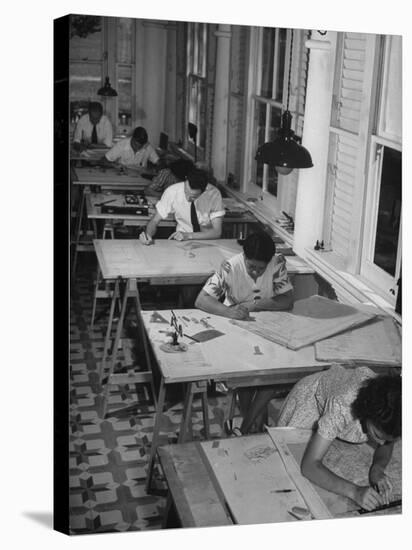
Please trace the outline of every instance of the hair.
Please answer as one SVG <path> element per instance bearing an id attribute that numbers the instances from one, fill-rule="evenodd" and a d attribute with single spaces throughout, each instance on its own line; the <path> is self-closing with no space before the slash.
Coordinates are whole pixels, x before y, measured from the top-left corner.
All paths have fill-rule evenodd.
<path id="1" fill-rule="evenodd" d="M 198 189 L 202 192 L 204 191 L 208 183 L 207 179 L 207 175 L 205 171 L 199 169 L 194 167 L 192 167 L 189 171 L 187 175 L 187 180 L 188 178 L 189 185 L 193 190 Z"/>
<path id="2" fill-rule="evenodd" d="M 241 241 L 244 253 L 247 259 L 252 260 L 262 261 L 269 263 L 276 251 L 276 247 L 272 238 L 266 232 L 261 232 L 257 233 L 253 233 L 248 235 L 245 240 Z"/>
<path id="3" fill-rule="evenodd" d="M 193 167 L 193 163 L 189 160 L 182 159 L 178 159 L 171 163 L 169 167 L 171 171 L 179 180 L 179 181 L 183 181 L 187 178 L 188 174 Z"/>
<path id="4" fill-rule="evenodd" d="M 361 422 L 362 427 L 365 431 L 365 426 L 367 419 L 375 426 L 386 434 L 395 438 L 401 436 L 401 418 L 402 400 L 401 379 L 400 375 L 389 374 L 375 377 L 366 380 L 358 392 L 357 396 L 351 407 L 353 416 Z"/>
<path id="5" fill-rule="evenodd" d="M 89 113 L 93 111 L 96 112 L 100 112 L 98 113 L 103 114 L 103 108 L 100 102 L 90 102 L 88 107 Z"/>
<path id="6" fill-rule="evenodd" d="M 146 129 L 143 127 L 136 127 L 134 131 L 132 136 L 136 141 L 142 145 L 146 144 L 148 141 L 148 135 Z"/>

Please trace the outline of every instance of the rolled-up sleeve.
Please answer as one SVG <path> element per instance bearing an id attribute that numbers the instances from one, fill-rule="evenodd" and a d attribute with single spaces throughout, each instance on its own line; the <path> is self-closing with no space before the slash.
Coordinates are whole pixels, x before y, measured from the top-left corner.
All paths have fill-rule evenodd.
<path id="1" fill-rule="evenodd" d="M 286 267 L 286 262 L 285 257 L 281 254 L 276 254 L 276 260 L 275 267 L 273 275 L 273 294 L 274 296 L 286 293 L 294 289 L 289 279 Z"/>
<path id="2" fill-rule="evenodd" d="M 217 189 L 216 192 L 212 195 L 210 203 L 210 214 L 209 212 L 210 219 L 219 218 L 217 217 L 222 217 L 225 215 L 225 211 L 221 194 Z"/>
<path id="3" fill-rule="evenodd" d="M 158 213 L 161 217 L 163 219 L 167 218 L 168 215 L 173 212 L 173 199 L 174 195 L 171 191 L 171 188 L 167 188 L 156 205 L 156 209 Z"/>
<path id="4" fill-rule="evenodd" d="M 121 155 L 120 154 L 120 153 L 119 143 L 115 144 L 105 155 L 106 159 L 112 162 L 114 162 L 119 159 Z"/>

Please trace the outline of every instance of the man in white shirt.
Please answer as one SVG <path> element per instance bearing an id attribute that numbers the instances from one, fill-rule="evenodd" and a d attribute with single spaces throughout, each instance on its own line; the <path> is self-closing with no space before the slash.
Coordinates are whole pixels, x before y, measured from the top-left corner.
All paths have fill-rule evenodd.
<path id="1" fill-rule="evenodd" d="M 132 168 L 145 168 L 149 162 L 155 165 L 159 162 L 159 158 L 153 146 L 148 141 L 148 135 L 146 129 L 142 127 L 136 127 L 131 138 L 124 138 L 117 142 L 105 155 L 105 159 L 112 163 L 118 163 L 124 166 Z"/>
<path id="2" fill-rule="evenodd" d="M 82 116 L 79 120 L 74 131 L 73 146 L 75 150 L 81 150 L 87 148 L 94 148 L 100 145 L 104 145 L 108 147 L 112 146 L 113 131 L 111 123 L 107 116 L 103 115 L 103 109 L 101 104 L 97 102 L 91 102 L 89 105 L 89 112 Z"/>
<path id="3" fill-rule="evenodd" d="M 145 231 L 141 233 L 139 239 L 144 244 L 149 245 L 154 243 L 153 238 L 156 232 L 159 222 L 170 214 L 174 214 L 177 224 L 176 231 L 168 238 L 180 241 L 187 240 L 215 239 L 220 238 L 222 230 L 222 222 L 225 212 L 221 195 L 218 189 L 212 185 L 207 183 L 207 173 L 194 167 L 189 173 L 186 180 L 172 185 L 166 189 L 156 206 L 156 212 L 148 224 Z"/>

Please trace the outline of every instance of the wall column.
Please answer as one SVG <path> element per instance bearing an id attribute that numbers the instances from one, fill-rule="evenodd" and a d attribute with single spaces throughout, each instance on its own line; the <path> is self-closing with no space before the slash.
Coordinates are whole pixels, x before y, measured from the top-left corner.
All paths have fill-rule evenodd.
<path id="1" fill-rule="evenodd" d="M 214 175 L 219 182 L 225 182 L 227 169 L 227 151 L 228 129 L 229 107 L 229 89 L 230 61 L 231 29 L 230 25 L 220 24 L 216 33 L 217 41 L 215 91 L 214 97 L 213 118 L 212 145 L 212 155 L 211 160 Z"/>
<path id="2" fill-rule="evenodd" d="M 164 129 L 166 83 L 167 51 L 167 23 L 152 21 L 147 20 L 143 22 L 140 28 L 144 35 L 139 37 L 136 46 L 136 80 L 137 124 L 145 127 L 149 136 L 149 140 L 154 146 L 158 145 L 160 132 Z"/>
<path id="3" fill-rule="evenodd" d="M 316 240 L 321 239 L 324 219 L 324 208 L 326 189 L 329 137 L 329 130 L 331 114 L 336 43 L 337 33 L 329 31 L 323 37 L 315 30 L 311 32 L 314 39 L 307 40 L 306 45 L 310 50 L 308 77 L 306 93 L 304 125 L 302 143 L 310 152 L 314 167 L 300 170 L 299 174 L 295 214 L 294 251 L 303 258 L 306 254 L 305 249 L 314 247 Z"/>

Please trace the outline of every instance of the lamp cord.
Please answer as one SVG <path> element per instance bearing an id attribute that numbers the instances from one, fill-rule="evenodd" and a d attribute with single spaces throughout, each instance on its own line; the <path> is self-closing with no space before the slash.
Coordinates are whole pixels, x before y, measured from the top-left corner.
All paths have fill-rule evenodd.
<path id="1" fill-rule="evenodd" d="M 293 39 L 294 35 L 293 33 L 293 29 L 291 29 L 291 36 L 290 53 L 289 64 L 288 79 L 288 83 L 287 102 L 286 109 L 288 112 L 289 108 L 290 86 L 291 84 L 291 70 L 292 64 L 293 44 Z"/>

